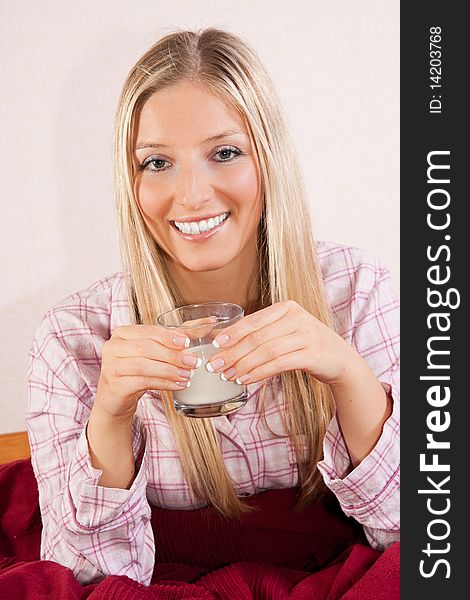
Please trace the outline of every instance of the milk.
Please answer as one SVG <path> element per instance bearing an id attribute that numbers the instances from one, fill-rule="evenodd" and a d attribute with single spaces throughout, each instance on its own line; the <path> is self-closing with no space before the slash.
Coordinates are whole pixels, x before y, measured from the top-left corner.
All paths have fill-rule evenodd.
<path id="1" fill-rule="evenodd" d="M 173 396 L 177 403 L 185 405 L 190 405 L 215 404 L 232 399 L 243 393 L 246 387 L 245 385 L 240 385 L 234 382 L 225 382 L 220 379 L 220 373 L 212 373 L 208 372 L 205 366 L 208 361 L 218 350 L 211 344 L 205 344 L 200 346 L 190 347 L 188 351 L 201 357 L 203 361 L 202 366 L 194 370 L 194 377 L 190 380 L 191 386 L 180 392 L 173 392 Z"/>

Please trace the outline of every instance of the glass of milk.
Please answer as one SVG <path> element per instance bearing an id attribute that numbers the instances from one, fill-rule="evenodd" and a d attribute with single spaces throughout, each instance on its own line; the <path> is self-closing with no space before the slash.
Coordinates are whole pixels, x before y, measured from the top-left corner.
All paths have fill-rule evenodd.
<path id="1" fill-rule="evenodd" d="M 160 325 L 172 329 L 188 337 L 190 342 L 188 349 L 193 354 L 199 355 L 202 360 L 202 366 L 194 370 L 194 375 L 190 382 L 190 386 L 182 391 L 173 392 L 173 398 L 175 407 L 178 412 L 189 417 L 213 417 L 226 415 L 235 411 L 242 407 L 247 402 L 247 386 L 233 382 L 225 382 L 221 380 L 220 373 L 209 373 L 205 367 L 208 361 L 219 350 L 212 345 L 212 340 L 219 335 L 223 329 L 232 325 L 244 316 L 244 311 L 242 307 L 236 304 L 220 302 L 209 302 L 207 303 L 188 305 L 171 310 L 160 315 L 156 321 Z"/>

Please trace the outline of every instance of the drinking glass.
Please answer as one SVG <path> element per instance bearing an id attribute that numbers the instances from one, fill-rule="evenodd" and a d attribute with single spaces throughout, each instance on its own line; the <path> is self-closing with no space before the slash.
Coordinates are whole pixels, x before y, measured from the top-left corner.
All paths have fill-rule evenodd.
<path id="1" fill-rule="evenodd" d="M 188 350 L 202 359 L 202 364 L 199 368 L 194 370 L 194 375 L 190 382 L 190 386 L 182 391 L 173 392 L 173 398 L 175 409 L 184 416 L 200 418 L 213 417 L 227 415 L 241 408 L 247 401 L 247 386 L 230 381 L 226 382 L 222 381 L 219 373 L 211 373 L 206 370 L 207 361 L 219 350 L 212 345 L 213 339 L 218 336 L 223 329 L 230 326 L 243 317 L 244 311 L 242 307 L 236 304 L 221 302 L 209 302 L 184 306 L 162 313 L 157 319 L 158 324 L 188 337 L 190 341 Z"/>

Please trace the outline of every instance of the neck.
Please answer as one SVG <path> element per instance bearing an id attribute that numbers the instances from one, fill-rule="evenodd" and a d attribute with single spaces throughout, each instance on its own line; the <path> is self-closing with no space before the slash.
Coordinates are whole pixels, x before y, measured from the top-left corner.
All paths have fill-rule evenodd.
<path id="1" fill-rule="evenodd" d="M 200 272 L 190 271 L 180 264 L 172 263 L 168 265 L 172 277 L 184 300 L 185 304 L 192 304 L 215 301 L 234 303 L 243 307 L 246 315 L 256 311 L 258 302 L 259 276 L 259 265 L 256 252 L 252 252 L 249 257 L 236 257 L 240 260 L 234 261 L 217 270 Z"/>

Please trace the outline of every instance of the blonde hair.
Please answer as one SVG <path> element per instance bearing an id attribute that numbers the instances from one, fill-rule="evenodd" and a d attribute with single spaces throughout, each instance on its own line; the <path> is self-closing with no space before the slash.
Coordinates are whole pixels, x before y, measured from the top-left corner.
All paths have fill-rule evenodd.
<path id="1" fill-rule="evenodd" d="M 164 254 L 147 229 L 134 194 L 133 142 L 136 116 L 147 99 L 155 92 L 175 83 L 188 80 L 198 82 L 230 104 L 246 119 L 259 160 L 265 202 L 258 235 L 259 277 L 259 309 L 281 301 L 294 300 L 322 322 L 332 327 L 332 319 L 316 257 L 301 171 L 275 88 L 256 54 L 241 38 L 213 27 L 198 32 L 177 31 L 162 38 L 146 52 L 131 70 L 124 84 L 118 105 L 115 126 L 115 186 L 123 270 L 128 275 L 128 289 L 132 318 L 136 324 L 155 324 L 158 314 L 185 303 L 168 270 Z M 290 436 L 294 446 L 299 470 L 299 497 L 296 505 L 299 509 L 322 496 L 326 489 L 316 465 L 322 457 L 323 437 L 335 410 L 330 387 L 301 371 L 289 371 L 281 374 L 276 382 L 280 384 L 285 406 L 282 416 L 286 435 Z M 216 432 L 211 419 L 194 419 L 183 417 L 174 410 L 171 392 L 161 392 L 166 414 L 172 429 L 186 478 L 196 497 L 227 516 L 238 516 L 248 510 L 247 504 L 238 498 L 221 453 Z M 260 410 L 266 426 L 265 405 L 267 381 L 260 393 Z"/>

